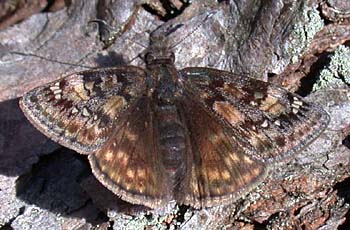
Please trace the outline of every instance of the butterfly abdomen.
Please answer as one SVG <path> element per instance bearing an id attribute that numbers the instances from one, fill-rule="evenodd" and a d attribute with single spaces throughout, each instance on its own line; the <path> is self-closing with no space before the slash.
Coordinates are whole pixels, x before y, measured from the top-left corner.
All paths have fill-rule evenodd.
<path id="1" fill-rule="evenodd" d="M 183 157 L 185 153 L 186 148 L 186 144 L 184 128 L 182 123 L 179 118 L 176 106 L 174 105 L 169 105 L 163 106 L 157 108 L 159 146 L 160 154 L 162 157 L 162 162 L 170 177 L 174 179 L 180 177 L 179 172 L 183 172 L 184 162 Z"/>

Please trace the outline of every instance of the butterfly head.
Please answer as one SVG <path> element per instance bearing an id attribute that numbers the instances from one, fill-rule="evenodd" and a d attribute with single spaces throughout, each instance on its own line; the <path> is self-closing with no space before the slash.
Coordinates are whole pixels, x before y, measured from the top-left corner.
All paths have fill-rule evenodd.
<path id="1" fill-rule="evenodd" d="M 147 65 L 168 64 L 173 64 L 175 60 L 175 56 L 174 54 L 169 47 L 167 39 L 167 37 L 163 35 L 152 35 L 150 39 L 150 45 L 145 55 L 145 61 Z"/>

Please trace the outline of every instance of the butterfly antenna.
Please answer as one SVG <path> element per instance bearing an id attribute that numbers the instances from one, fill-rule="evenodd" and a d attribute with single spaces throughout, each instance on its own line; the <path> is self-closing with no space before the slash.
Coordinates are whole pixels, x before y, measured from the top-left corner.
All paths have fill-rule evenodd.
<path id="1" fill-rule="evenodd" d="M 133 42 L 138 45 L 146 49 L 147 49 L 147 46 L 139 42 L 135 41 L 131 39 L 127 39 L 130 40 L 132 42 Z"/>
<path id="2" fill-rule="evenodd" d="M 139 55 L 141 54 L 138 55 L 134 57 L 126 63 L 129 64 L 131 63 L 138 58 L 142 59 L 143 58 Z"/>
<path id="3" fill-rule="evenodd" d="M 97 67 L 94 67 L 88 66 L 77 64 L 71 63 L 57 60 L 48 58 L 46 57 L 31 53 L 25 53 L 17 51 L 9 51 L 6 53 L 17 55 L 23 56 L 32 57 L 38 58 L 43 60 L 58 63 L 60 64 L 72 66 L 85 68 L 89 69 L 93 69 Z"/>
<path id="4" fill-rule="evenodd" d="M 212 11 L 210 12 L 209 12 L 207 16 L 197 25 L 196 24 L 195 28 L 182 39 L 176 43 L 171 46 L 170 49 L 172 49 L 185 40 L 198 30 L 205 22 L 215 14 L 216 14 L 216 11 Z"/>

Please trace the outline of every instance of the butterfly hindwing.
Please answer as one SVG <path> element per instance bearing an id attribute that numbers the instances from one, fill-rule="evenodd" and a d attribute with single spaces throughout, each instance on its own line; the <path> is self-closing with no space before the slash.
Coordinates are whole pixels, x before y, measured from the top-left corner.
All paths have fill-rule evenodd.
<path id="1" fill-rule="evenodd" d="M 129 66 L 122 66 L 113 68 L 93 70 L 76 73 L 34 89 L 23 96 L 20 101 L 20 105 L 25 114 L 32 124 L 49 137 L 58 143 L 82 153 L 90 153 L 101 147 L 110 134 L 115 122 L 132 101 L 146 91 L 145 75 L 144 71 L 140 68 Z"/>
<path id="2" fill-rule="evenodd" d="M 192 67 L 183 69 L 181 73 L 184 79 L 186 90 L 199 97 L 202 104 L 218 118 L 222 120 L 222 124 L 228 127 L 231 131 L 238 145 L 247 149 L 247 154 L 259 160 L 273 162 L 279 161 L 290 158 L 294 153 L 298 152 L 318 136 L 325 128 L 329 121 L 329 117 L 327 113 L 313 104 L 306 102 L 299 96 L 279 87 L 266 82 L 251 78 L 235 75 L 230 72 L 207 68 L 202 68 Z"/>
<path id="3" fill-rule="evenodd" d="M 177 201 L 197 208 L 229 203 L 237 199 L 243 194 L 249 191 L 265 178 L 266 172 L 265 165 L 261 162 L 250 157 L 247 152 L 232 135 L 228 127 L 223 126 L 218 117 L 215 117 L 213 113 L 202 105 L 198 98 L 193 93 L 185 92 L 185 97 L 178 102 L 178 106 L 181 110 L 184 122 L 188 130 L 188 138 L 189 142 L 186 157 L 186 166 L 187 170 L 178 190 Z"/>
<path id="4" fill-rule="evenodd" d="M 135 104 L 131 105 L 121 119 L 117 121 L 116 128 L 104 146 L 94 154 L 89 155 L 89 159 L 95 176 L 110 190 L 122 197 L 123 199 L 132 203 L 141 204 L 151 207 L 158 207 L 165 204 L 171 199 L 171 186 L 167 184 L 167 177 L 159 154 L 157 134 L 154 126 L 155 122 L 150 98 L 146 96 L 139 98 Z"/>

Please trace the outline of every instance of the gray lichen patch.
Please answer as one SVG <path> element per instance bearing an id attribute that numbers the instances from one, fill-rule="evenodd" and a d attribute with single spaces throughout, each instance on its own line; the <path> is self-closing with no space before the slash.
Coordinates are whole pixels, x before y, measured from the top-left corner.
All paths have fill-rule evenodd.
<path id="1" fill-rule="evenodd" d="M 294 25 L 294 29 L 292 33 L 291 40 L 289 43 L 286 43 L 286 50 L 291 58 L 292 63 L 296 63 L 300 58 L 307 50 L 307 49 L 310 44 L 316 33 L 323 29 L 324 23 L 322 19 L 319 14 L 319 11 L 315 8 L 305 6 L 302 12 L 301 19 Z"/>
<path id="2" fill-rule="evenodd" d="M 320 76 L 318 82 L 313 86 L 313 90 L 317 90 L 327 88 L 337 88 L 346 86 L 350 86 L 350 48 L 341 45 L 336 49 L 334 53 L 331 57 L 331 60 L 328 66 L 320 72 Z"/>

